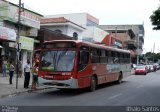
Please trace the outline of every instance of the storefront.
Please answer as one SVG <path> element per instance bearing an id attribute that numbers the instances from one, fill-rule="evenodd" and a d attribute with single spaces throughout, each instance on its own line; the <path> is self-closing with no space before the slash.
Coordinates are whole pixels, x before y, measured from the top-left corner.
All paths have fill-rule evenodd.
<path id="1" fill-rule="evenodd" d="M 24 65 L 26 64 L 27 60 L 27 59 L 31 61 L 29 62 L 32 62 L 32 54 L 33 56 L 32 52 L 33 54 L 34 44 L 34 39 L 32 38 L 27 37 L 23 36 L 20 36 L 19 43 L 21 43 L 21 45 L 20 50 L 21 48 L 20 53 L 20 58 L 22 61 L 22 65 L 24 69 Z"/>
<path id="2" fill-rule="evenodd" d="M 17 31 L 19 11 L 19 6 L 15 4 L 5 1 L 0 1 L 1 7 L 0 6 L 0 11 L 1 17 L 2 17 L 0 22 L 2 26 L 5 26 L 9 28 L 0 27 L 0 56 L 6 57 L 8 58 L 8 62 L 11 61 L 13 61 L 16 66 L 17 53 L 18 54 L 19 54 L 16 49 L 17 47 L 17 43 L 21 43 L 21 53 L 20 57 L 23 62 L 23 64 L 25 64 L 27 59 L 30 59 L 31 61 L 32 56 L 34 40 L 34 38 L 37 37 L 38 29 L 40 29 L 40 20 L 42 16 L 42 15 L 32 11 L 25 8 L 23 9 L 25 10 L 21 11 L 21 26 L 19 34 L 20 35 L 19 42 L 18 40 L 16 32 Z M 15 31 L 11 29 L 15 29 L 16 31 Z M 28 38 L 31 37 L 33 37 L 32 38 Z M 4 9 L 5 7 L 5 11 Z"/>
<path id="3" fill-rule="evenodd" d="M 0 67 L 1 69 L 2 62 L 2 58 L 4 58 L 8 61 L 13 60 L 15 60 L 16 56 L 16 52 L 15 54 L 16 49 L 14 47 L 10 47 L 9 44 L 11 41 L 14 45 L 15 44 L 16 38 L 16 34 L 15 30 L 1 26 L 0 27 Z"/>

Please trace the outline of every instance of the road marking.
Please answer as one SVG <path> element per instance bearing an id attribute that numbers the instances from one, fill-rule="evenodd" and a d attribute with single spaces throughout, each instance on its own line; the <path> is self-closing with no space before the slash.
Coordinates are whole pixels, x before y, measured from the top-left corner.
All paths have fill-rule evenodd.
<path id="1" fill-rule="evenodd" d="M 122 95 L 120 92 L 119 94 L 112 96 L 108 98 L 110 100 Z"/>

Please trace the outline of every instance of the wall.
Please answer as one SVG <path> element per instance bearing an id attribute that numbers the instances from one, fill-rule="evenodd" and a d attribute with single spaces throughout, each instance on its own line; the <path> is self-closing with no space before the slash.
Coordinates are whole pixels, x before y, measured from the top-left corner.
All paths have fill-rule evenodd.
<path id="1" fill-rule="evenodd" d="M 63 17 L 81 26 L 85 28 L 86 28 L 87 20 L 87 13 L 75 13 L 71 14 L 62 14 L 56 15 L 44 16 L 47 18 L 52 18 Z"/>
<path id="2" fill-rule="evenodd" d="M 100 29 L 100 28 L 92 26 L 88 26 L 86 30 L 82 33 L 83 40 L 90 40 L 90 42 L 102 42 L 102 41 L 106 36 L 106 35 L 110 34 L 105 31 Z"/>

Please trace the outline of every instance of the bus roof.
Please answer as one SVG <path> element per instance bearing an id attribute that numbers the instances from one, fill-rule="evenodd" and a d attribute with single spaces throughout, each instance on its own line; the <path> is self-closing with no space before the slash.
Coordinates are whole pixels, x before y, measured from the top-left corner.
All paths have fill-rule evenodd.
<path id="1" fill-rule="evenodd" d="M 50 43 L 61 42 L 73 42 L 77 44 L 84 45 L 96 48 L 107 49 L 114 51 L 127 53 L 131 53 L 130 52 L 129 50 L 120 49 L 107 46 L 99 44 L 91 43 L 92 42 L 87 42 L 79 40 L 54 40 L 50 41 L 45 41 L 44 44 Z"/>

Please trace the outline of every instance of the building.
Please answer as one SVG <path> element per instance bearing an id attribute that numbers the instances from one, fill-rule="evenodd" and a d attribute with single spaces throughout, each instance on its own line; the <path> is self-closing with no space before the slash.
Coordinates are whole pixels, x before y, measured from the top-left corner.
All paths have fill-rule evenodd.
<path id="1" fill-rule="evenodd" d="M 144 39 L 144 35 L 145 31 L 144 30 L 144 26 L 142 25 L 100 25 L 99 27 L 104 30 L 108 32 L 114 37 L 117 39 L 121 40 L 123 43 L 124 48 L 127 49 L 132 50 L 136 53 L 134 54 L 141 54 L 143 50 Z"/>
<path id="2" fill-rule="evenodd" d="M 70 14 L 65 14 L 53 15 L 45 16 L 45 19 L 56 18 L 57 18 L 57 22 L 59 17 L 59 20 L 60 18 L 62 23 L 62 20 L 64 21 L 66 21 L 62 19 L 66 18 L 65 19 L 68 21 L 71 21 L 79 26 L 84 27 L 82 28 L 86 28 L 80 31 L 83 31 L 78 33 L 81 35 L 78 35 L 78 39 L 80 40 L 92 42 L 102 42 L 103 38 L 108 34 L 107 32 L 99 28 L 98 27 L 99 23 L 99 19 L 98 19 L 95 17 L 87 13 L 72 13 Z M 60 24 L 61 26 L 62 28 L 63 26 L 63 31 L 61 32 L 65 32 L 69 31 L 64 25 L 64 24 L 60 23 L 59 26 L 60 28 Z M 71 32 L 70 34 L 64 33 L 69 36 L 73 36 L 73 32 Z M 44 25 L 42 22 L 41 25 L 42 29 L 44 26 Z M 47 28 L 51 29 L 48 25 Z M 56 30 L 57 26 L 53 29 Z"/>
<path id="3" fill-rule="evenodd" d="M 98 19 L 95 17 L 87 13 L 72 13 L 70 14 L 64 14 L 52 15 L 48 15 L 44 17 L 47 18 L 56 18 L 63 17 L 70 21 L 71 21 L 79 25 L 80 26 L 81 26 L 85 28 L 88 26 L 98 26 L 99 24 L 99 19 Z"/>
<path id="4" fill-rule="evenodd" d="M 59 17 L 57 18 L 45 18 L 41 19 L 41 29 L 48 29 L 55 32 L 56 33 L 58 33 L 66 35 L 72 37 L 76 39 L 81 39 L 82 37 L 82 33 L 86 28 L 83 27 L 63 17 Z"/>
<path id="5" fill-rule="evenodd" d="M 76 38 L 71 37 L 61 33 L 54 31 L 44 28 L 41 28 L 38 32 L 38 37 L 37 35 L 36 40 L 39 40 L 39 43 L 35 43 L 35 49 L 39 49 L 43 46 L 43 42 L 53 40 L 73 40 Z"/>
<path id="6" fill-rule="evenodd" d="M 20 38 L 17 37 L 18 25 L 19 6 L 5 0 L 1 0 L 0 3 L 0 44 L 2 47 L 0 51 L 1 58 L 3 56 L 8 58 L 8 61 L 12 61 L 16 64 L 17 52 L 16 47 L 17 49 L 17 44 L 18 42 L 21 43 L 21 53 L 20 57 L 22 60 L 23 64 L 25 63 L 27 59 L 32 59 L 32 55 L 34 47 L 34 42 L 36 42 L 34 39 L 35 36 L 36 38 L 38 31 L 39 28 L 40 30 L 40 20 L 42 16 L 42 15 L 32 11 L 25 8 L 24 7 L 21 11 L 20 31 Z"/>

